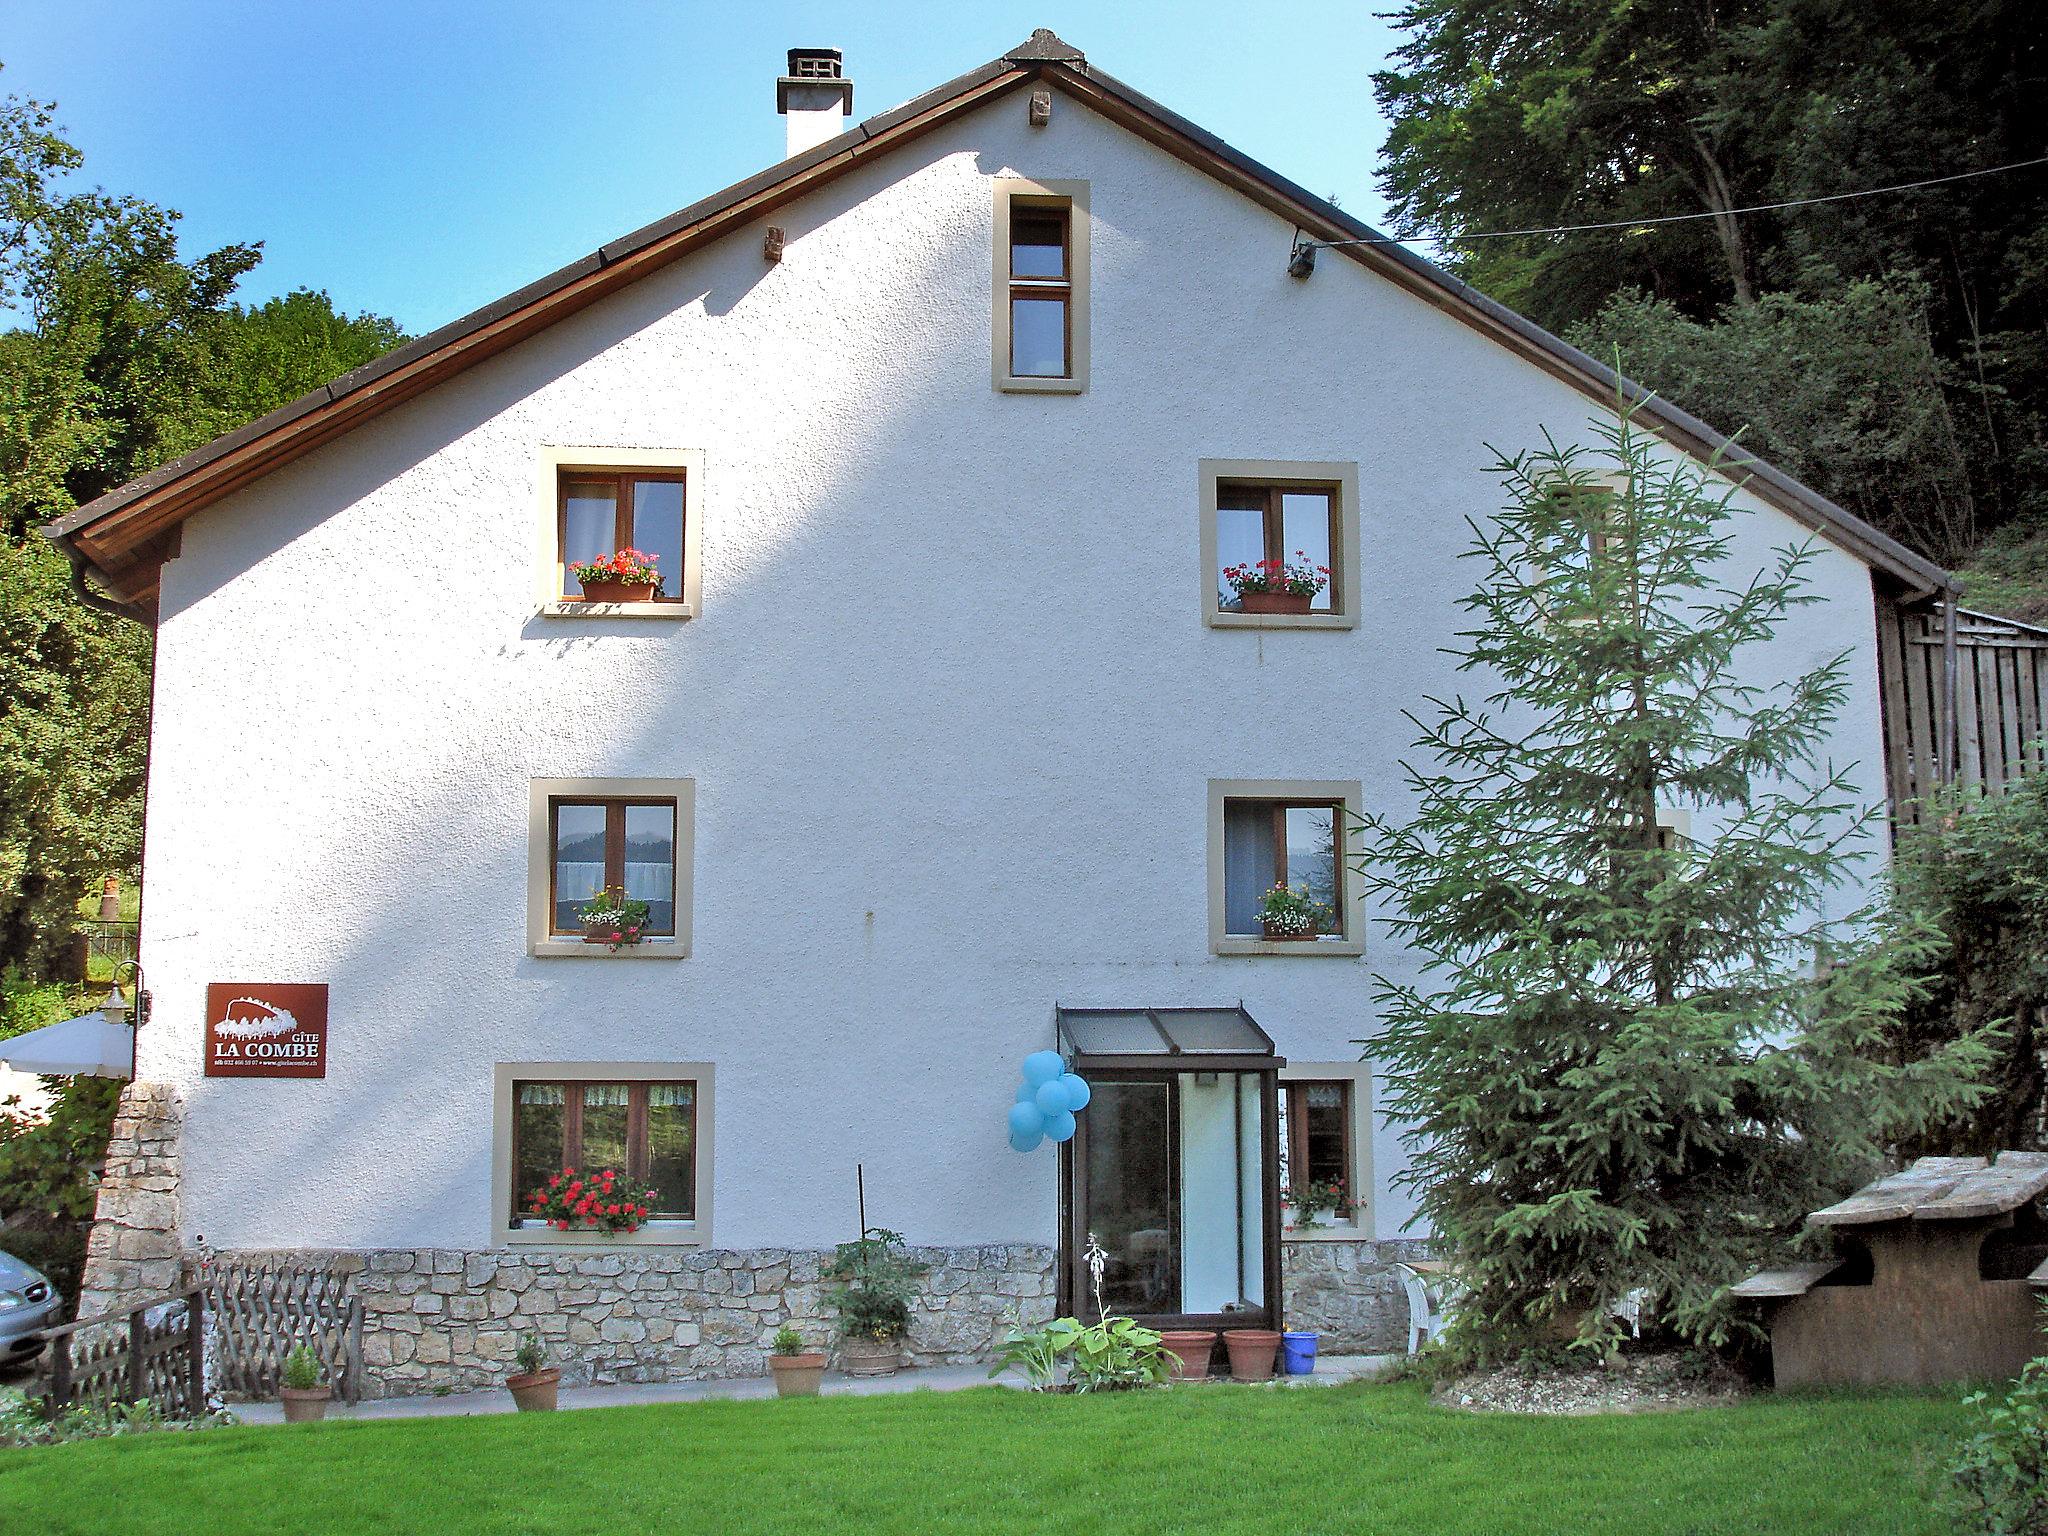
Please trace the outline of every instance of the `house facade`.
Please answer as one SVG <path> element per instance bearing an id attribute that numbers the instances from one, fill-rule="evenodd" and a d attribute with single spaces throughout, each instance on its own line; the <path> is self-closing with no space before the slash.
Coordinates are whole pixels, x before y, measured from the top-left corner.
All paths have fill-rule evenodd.
<path id="1" fill-rule="evenodd" d="M 1407 1313 L 1389 1264 L 1419 1252 L 1398 1130 L 1375 1100 L 1373 975 L 1415 976 L 1344 864 L 1347 813 L 1402 809 L 1410 708 L 1451 689 L 1469 527 L 1499 505 L 1486 450 L 1584 438 L 1608 382 L 1594 364 L 1391 246 L 1325 248 L 1306 275 L 1289 271 L 1298 239 L 1363 239 L 1354 223 L 1039 35 L 1008 57 L 856 127 L 835 59 L 806 53 L 780 87 L 793 156 L 56 524 L 90 592 L 148 617 L 158 634 L 140 961 L 151 1006 L 95 1232 L 87 1306 L 164 1289 L 196 1254 L 283 1255 L 349 1273 L 366 1306 L 364 1354 L 376 1391 L 475 1386 L 503 1377 L 522 1332 L 547 1335 L 575 1381 L 756 1372 L 780 1322 L 826 1337 L 820 1259 L 866 1221 L 902 1232 L 930 1265 L 909 1346 L 923 1360 L 981 1358 L 1008 1324 L 1075 1303 L 1089 1233 L 1109 1251 L 1109 1302 L 1139 1316 L 1321 1328 L 1327 1349 L 1398 1349 Z M 1946 577 L 1762 465 L 1745 465 L 1738 561 L 1813 535 L 1815 592 L 1755 662 L 1764 681 L 1852 651 L 1851 691 L 1832 748 L 1874 802 L 1886 793 L 1878 664 L 1879 605 L 1926 596 Z M 607 1166 L 650 1190 L 653 1220 L 609 1238 L 534 1221 L 531 1198 L 559 1168 Z M 1072 1141 L 1015 1151 L 1005 1129 L 1024 1056 L 1052 1048 L 1093 1086 Z M 1332 575 L 1307 615 L 1243 612 L 1221 569 L 1299 550 Z M 629 545 L 658 556 L 660 593 L 587 603 L 569 568 Z M 1314 938 L 1265 937 L 1256 902 L 1276 882 L 1308 890 L 1327 910 Z M 582 912 L 604 887 L 645 905 L 640 943 L 588 942 Z M 1341 1179 L 1350 1216 L 1303 1231 L 1282 1189 Z M 1675 456 L 1712 452 L 1708 429 L 1663 406 L 1651 415 Z"/>

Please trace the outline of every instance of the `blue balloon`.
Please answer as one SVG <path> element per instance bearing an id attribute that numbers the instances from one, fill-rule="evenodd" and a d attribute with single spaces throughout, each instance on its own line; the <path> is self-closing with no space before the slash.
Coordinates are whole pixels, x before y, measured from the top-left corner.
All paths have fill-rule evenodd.
<path id="1" fill-rule="evenodd" d="M 1028 1153 L 1035 1150 L 1044 1140 L 1042 1132 L 1034 1132 L 1028 1136 L 1021 1136 L 1013 1130 L 1009 1136 L 1009 1145 L 1018 1153 Z"/>
<path id="2" fill-rule="evenodd" d="M 1077 1124 L 1075 1117 L 1070 1111 L 1063 1110 L 1055 1115 L 1045 1117 L 1044 1135 L 1055 1142 L 1066 1142 L 1076 1134 Z"/>
<path id="3" fill-rule="evenodd" d="M 1030 1053 L 1023 1061 L 1023 1074 L 1025 1081 L 1035 1087 L 1059 1078 L 1065 1072 L 1065 1063 L 1057 1051 L 1046 1050 Z"/>
<path id="4" fill-rule="evenodd" d="M 1037 1091 L 1037 1086 L 1026 1082 L 1019 1085 L 1015 1098 L 1016 1103 L 1034 1102 Z"/>
<path id="5" fill-rule="evenodd" d="M 1086 1107 L 1092 1096 L 1092 1091 L 1084 1079 L 1070 1072 L 1063 1075 L 1059 1081 L 1066 1095 L 1065 1109 L 1076 1113 Z"/>
<path id="6" fill-rule="evenodd" d="M 1036 1137 L 1044 1134 L 1047 1118 L 1034 1103 L 1020 1102 L 1012 1105 L 1008 1113 L 1008 1125 L 1012 1137 Z"/>
<path id="7" fill-rule="evenodd" d="M 1048 1119 L 1070 1109 L 1069 1097 L 1063 1078 L 1057 1078 L 1036 1087 L 1033 1103 Z"/>

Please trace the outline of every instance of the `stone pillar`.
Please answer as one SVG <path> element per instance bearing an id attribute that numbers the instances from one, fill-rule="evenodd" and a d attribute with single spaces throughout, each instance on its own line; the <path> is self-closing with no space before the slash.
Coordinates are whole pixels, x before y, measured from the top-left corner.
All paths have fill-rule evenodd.
<path id="1" fill-rule="evenodd" d="M 178 1146 L 183 1107 L 177 1089 L 167 1084 L 139 1082 L 125 1088 L 116 1109 L 87 1252 L 78 1317 L 91 1317 L 175 1290 L 181 1279 L 181 1247 L 178 1231 Z"/>

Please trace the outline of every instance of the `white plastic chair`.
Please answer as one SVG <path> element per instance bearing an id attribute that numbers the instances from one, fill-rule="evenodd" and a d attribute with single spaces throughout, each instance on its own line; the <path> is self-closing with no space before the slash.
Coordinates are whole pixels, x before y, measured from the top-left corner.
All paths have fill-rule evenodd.
<path id="1" fill-rule="evenodd" d="M 1436 1273 L 1426 1275 L 1406 1264 L 1397 1263 L 1392 1267 L 1402 1282 L 1406 1294 L 1409 1313 L 1407 1354 L 1417 1354 L 1427 1343 L 1440 1335 L 1447 1321 L 1447 1307 L 1454 1289 L 1447 1275 Z"/>

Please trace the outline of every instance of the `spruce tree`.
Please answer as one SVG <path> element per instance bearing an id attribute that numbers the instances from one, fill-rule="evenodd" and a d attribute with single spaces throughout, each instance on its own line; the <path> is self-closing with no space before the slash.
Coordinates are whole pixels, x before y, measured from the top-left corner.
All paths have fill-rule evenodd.
<path id="1" fill-rule="evenodd" d="M 1776 550 L 1760 571 L 1735 558 L 1733 485 L 1656 445 L 1624 403 L 1593 427 L 1593 442 L 1496 458 L 1507 504 L 1468 550 L 1485 575 L 1463 605 L 1474 618 L 1453 652 L 1486 693 L 1428 700 L 1409 777 L 1413 819 L 1367 818 L 1359 874 L 1397 912 L 1391 926 L 1423 965 L 1416 981 L 1377 979 L 1383 1034 L 1370 1044 L 1413 1154 L 1406 1180 L 1464 1290 L 1453 1338 L 1472 1354 L 1495 1357 L 1567 1340 L 1602 1351 L 1617 1333 L 1607 1305 L 1640 1288 L 1664 1323 L 1702 1344 L 1728 1339 L 1726 1287 L 1788 1247 L 1805 1212 L 1836 1199 L 1876 1168 L 1890 1142 L 1974 1101 L 1989 1051 L 1981 1034 L 1950 1041 L 1909 1062 L 1888 1051 L 1930 941 L 1875 907 L 1831 917 L 1830 892 L 1876 850 L 1884 810 L 1859 804 L 1852 768 L 1826 760 L 1830 729 L 1847 693 L 1847 653 L 1794 677 L 1774 677 L 1760 648 L 1793 610 L 1810 603 L 1811 543 Z M 1868 616 L 1844 615 L 1845 638 Z"/>

